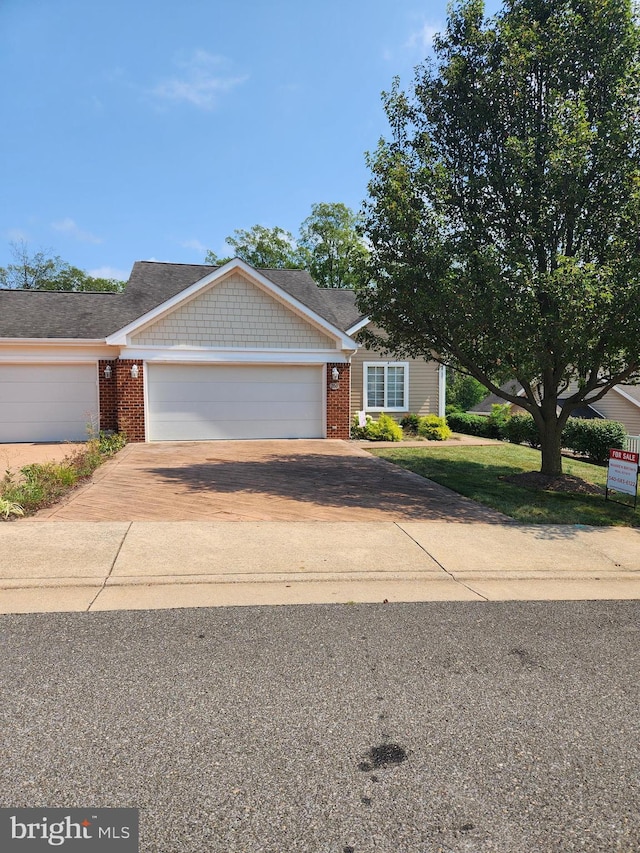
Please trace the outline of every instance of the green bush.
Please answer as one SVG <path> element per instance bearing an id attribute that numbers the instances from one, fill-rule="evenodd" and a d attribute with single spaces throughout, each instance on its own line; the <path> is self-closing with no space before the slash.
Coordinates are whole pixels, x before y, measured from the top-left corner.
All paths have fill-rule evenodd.
<path id="1" fill-rule="evenodd" d="M 126 436 L 122 433 L 110 433 L 101 431 L 97 439 L 100 453 L 103 456 L 109 457 L 114 455 L 126 445 Z"/>
<path id="2" fill-rule="evenodd" d="M 90 476 L 99 465 L 127 443 L 123 435 L 109 435 L 101 433 L 98 437 L 89 441 L 79 449 L 66 457 L 62 462 L 36 463 L 22 467 L 20 481 L 16 482 L 9 471 L 0 482 L 0 518 L 7 519 L 10 515 L 29 514 L 56 502 L 79 482 Z"/>
<path id="3" fill-rule="evenodd" d="M 400 420 L 400 425 L 405 432 L 412 435 L 417 435 L 421 419 L 419 415 L 411 413 L 409 413 Z"/>
<path id="4" fill-rule="evenodd" d="M 609 448 L 624 449 L 626 436 L 626 428 L 620 423 L 615 421 L 596 419 L 569 418 L 563 432 L 563 447 L 581 455 L 587 456 L 591 462 L 604 463 L 609 459 Z"/>
<path id="5" fill-rule="evenodd" d="M 534 448 L 539 446 L 540 442 L 537 428 L 532 416 L 528 414 L 514 414 L 505 422 L 502 428 L 501 433 L 503 439 L 511 443 L 520 444 L 527 444 Z"/>
<path id="6" fill-rule="evenodd" d="M 373 420 L 370 415 L 366 415 L 366 424 L 363 428 L 359 424 L 358 415 L 354 415 L 351 425 L 350 432 L 351 439 L 358 440 L 366 440 L 367 436 L 367 430 L 369 423 Z"/>
<path id="7" fill-rule="evenodd" d="M 377 421 L 372 421 L 368 426 L 368 436 L 369 440 L 378 441 L 401 441 L 403 437 L 402 429 L 398 423 L 390 416 L 381 412 Z"/>
<path id="8" fill-rule="evenodd" d="M 496 433 L 490 437 L 502 438 L 503 429 L 511 416 L 511 404 L 507 402 L 500 404 L 492 404 L 492 410 L 488 419 L 491 429 Z"/>
<path id="9" fill-rule="evenodd" d="M 374 441 L 401 441 L 403 437 L 402 427 L 390 416 L 381 412 L 376 422 L 370 415 L 366 415 L 366 426 L 360 427 L 358 423 L 358 416 L 354 416 L 353 422 L 351 428 L 351 437 L 353 438 Z"/>
<path id="10" fill-rule="evenodd" d="M 430 415 L 419 418 L 418 431 L 419 435 L 429 440 L 436 441 L 446 440 L 452 436 L 452 431 L 448 426 L 445 418 L 434 415 Z"/>
<path id="11" fill-rule="evenodd" d="M 476 414 L 462 413 L 454 413 L 448 414 L 446 419 L 449 427 L 455 432 L 483 437 L 496 437 L 492 434 L 493 428 L 489 421 L 488 417 Z"/>

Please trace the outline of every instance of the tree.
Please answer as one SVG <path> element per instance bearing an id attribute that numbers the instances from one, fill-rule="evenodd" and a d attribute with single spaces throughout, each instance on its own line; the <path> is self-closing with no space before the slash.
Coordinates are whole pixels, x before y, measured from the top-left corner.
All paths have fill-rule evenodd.
<path id="1" fill-rule="evenodd" d="M 51 255 L 50 251 L 40 250 L 31 254 L 25 241 L 10 243 L 15 262 L 4 268 L 0 268 L 0 287 L 14 289 L 61 291 L 101 291 L 118 292 L 124 289 L 124 282 L 114 279 L 92 277 L 81 269 L 70 265 L 59 257 Z"/>
<path id="2" fill-rule="evenodd" d="M 304 264 L 300 256 L 292 234 L 279 227 L 269 228 L 259 225 L 255 225 L 249 230 L 236 229 L 233 236 L 227 237 L 225 241 L 234 250 L 234 254 L 228 257 L 218 257 L 213 251 L 208 251 L 204 263 L 220 266 L 235 257 L 239 258 L 257 268 L 269 269 L 274 268 L 303 268 Z"/>
<path id="3" fill-rule="evenodd" d="M 464 412 L 466 412 L 471 409 L 483 400 L 487 395 L 487 388 L 470 375 L 465 373 L 460 373 L 453 370 L 447 370 L 447 382 L 446 395 L 447 405 Z"/>
<path id="4" fill-rule="evenodd" d="M 530 411 L 540 435 L 543 473 L 554 477 L 562 472 L 561 431 L 570 413 L 586 399 L 595 402 L 616 385 L 640 377 L 640 31 L 629 0 L 509 0 L 500 14 L 486 21 L 481 0 L 466 0 L 450 10 L 445 34 L 435 40 L 436 62 L 419 66 L 411 93 L 402 93 L 397 81 L 384 98 L 393 136 L 367 158 L 372 174 L 365 210 L 365 231 L 371 243 L 370 285 L 359 290 L 359 305 L 386 334 L 386 350 L 430 357 L 435 350 L 440 361 L 469 374 L 499 396 Z M 500 390 L 499 384 L 511 379 L 524 386 L 524 398 Z M 561 410 L 557 398 L 567 397 Z"/>
<path id="5" fill-rule="evenodd" d="M 368 257 L 368 250 L 358 233 L 359 219 L 347 206 L 341 203 L 320 203 L 312 205 L 311 215 L 301 224 L 299 244 L 311 275 L 320 286 L 333 288 L 352 287 L 358 283 L 363 261 Z"/>
<path id="6" fill-rule="evenodd" d="M 359 219 L 346 205 L 339 203 L 313 204 L 311 215 L 301 224 L 298 242 L 290 232 L 278 227 L 270 228 L 255 224 L 250 230 L 237 229 L 225 242 L 235 251 L 231 257 L 220 257 L 211 251 L 206 252 L 205 263 L 220 266 L 236 256 L 257 268 L 282 268 L 307 269 L 320 287 L 353 287 L 358 279 L 362 263 L 368 257 L 368 250 L 358 233 Z"/>

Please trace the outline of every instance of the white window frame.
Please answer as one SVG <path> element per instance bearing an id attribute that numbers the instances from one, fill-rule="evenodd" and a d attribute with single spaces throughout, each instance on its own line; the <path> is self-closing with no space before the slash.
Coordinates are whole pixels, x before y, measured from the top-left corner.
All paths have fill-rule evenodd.
<path id="1" fill-rule="evenodd" d="M 363 362 L 363 394 L 364 410 L 372 412 L 400 412 L 409 410 L 409 362 L 387 362 L 375 361 L 375 362 Z M 369 367 L 384 368 L 384 401 L 387 402 L 388 377 L 388 368 L 403 368 L 404 372 L 404 384 L 403 405 L 398 407 L 385 405 L 381 406 L 375 406 L 369 405 L 368 394 L 368 371 Z"/>

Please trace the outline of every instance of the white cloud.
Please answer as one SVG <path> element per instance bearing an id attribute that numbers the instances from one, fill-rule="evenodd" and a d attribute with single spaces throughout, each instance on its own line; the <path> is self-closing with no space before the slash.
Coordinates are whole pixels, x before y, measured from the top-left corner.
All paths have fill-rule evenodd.
<path id="1" fill-rule="evenodd" d="M 209 249 L 197 239 L 193 238 L 182 242 L 180 244 L 182 248 L 191 249 L 201 253 L 206 253 Z"/>
<path id="2" fill-rule="evenodd" d="M 28 234 L 24 230 L 17 228 L 8 229 L 5 233 L 7 238 L 10 242 L 15 243 L 29 242 L 30 238 Z"/>
<path id="3" fill-rule="evenodd" d="M 247 80 L 249 75 L 235 76 L 225 72 L 229 63 L 224 57 L 213 55 L 201 50 L 196 50 L 188 60 L 175 62 L 177 66 L 182 69 L 181 73 L 159 83 L 151 90 L 151 94 L 161 101 L 168 102 L 187 103 L 199 109 L 210 110 L 216 107 L 221 97 Z"/>
<path id="4" fill-rule="evenodd" d="M 51 228 L 56 231 L 65 234 L 70 237 L 81 242 L 86 242 L 96 244 L 103 243 L 102 239 L 91 233 L 80 228 L 72 218 L 67 218 L 51 223 Z"/>
<path id="5" fill-rule="evenodd" d="M 107 266 L 103 266 L 88 271 L 88 273 L 91 277 L 98 278 L 115 279 L 121 281 L 127 281 L 131 272 Z"/>
<path id="6" fill-rule="evenodd" d="M 428 52 L 432 50 L 434 36 L 443 31 L 443 25 L 439 23 L 424 22 L 418 31 L 413 32 L 405 43 L 405 47 L 414 50 L 418 50 L 422 52 Z"/>

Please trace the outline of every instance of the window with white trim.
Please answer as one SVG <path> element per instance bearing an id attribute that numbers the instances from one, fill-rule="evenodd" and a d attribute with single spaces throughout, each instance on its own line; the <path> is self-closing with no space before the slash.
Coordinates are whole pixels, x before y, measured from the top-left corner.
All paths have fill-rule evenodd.
<path id="1" fill-rule="evenodd" d="M 365 362 L 363 366 L 364 386 L 364 409 L 370 411 L 408 411 L 408 362 Z"/>

